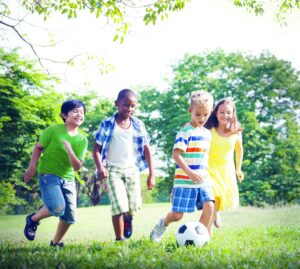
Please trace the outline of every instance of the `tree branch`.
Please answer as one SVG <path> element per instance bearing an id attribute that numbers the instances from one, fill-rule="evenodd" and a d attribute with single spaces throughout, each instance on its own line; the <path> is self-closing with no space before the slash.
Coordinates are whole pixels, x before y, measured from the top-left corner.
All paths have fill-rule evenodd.
<path id="1" fill-rule="evenodd" d="M 5 22 L 0 20 L 0 24 L 2 24 L 14 30 L 16 33 L 21 39 L 22 40 L 28 45 L 29 45 L 31 49 L 37 58 L 42 68 L 49 74 L 49 71 L 46 69 L 41 61 L 41 59 L 35 49 L 33 45 L 23 37 L 15 27 L 14 25 L 11 25 Z"/>

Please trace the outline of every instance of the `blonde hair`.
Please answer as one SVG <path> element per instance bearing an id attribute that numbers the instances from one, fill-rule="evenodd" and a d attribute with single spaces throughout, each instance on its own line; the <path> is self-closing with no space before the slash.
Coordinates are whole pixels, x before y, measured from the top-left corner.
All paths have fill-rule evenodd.
<path id="1" fill-rule="evenodd" d="M 201 90 L 199 91 L 193 92 L 190 99 L 190 107 L 194 106 L 194 105 L 202 107 L 206 107 L 210 109 L 214 108 L 213 107 L 213 96 L 209 93 L 207 91 Z"/>

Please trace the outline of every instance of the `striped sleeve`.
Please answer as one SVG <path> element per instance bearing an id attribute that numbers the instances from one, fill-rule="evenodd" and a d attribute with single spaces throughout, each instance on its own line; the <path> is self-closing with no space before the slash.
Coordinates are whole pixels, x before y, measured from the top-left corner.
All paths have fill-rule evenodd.
<path id="1" fill-rule="evenodd" d="M 188 146 L 189 139 L 189 135 L 187 131 L 184 129 L 179 129 L 181 130 L 177 133 L 175 141 L 173 148 L 173 150 L 175 149 L 179 149 L 185 152 Z"/>

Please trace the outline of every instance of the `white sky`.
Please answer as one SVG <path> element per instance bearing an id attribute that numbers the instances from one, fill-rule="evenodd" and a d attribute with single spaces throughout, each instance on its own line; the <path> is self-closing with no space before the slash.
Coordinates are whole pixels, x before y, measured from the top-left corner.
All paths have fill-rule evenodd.
<path id="1" fill-rule="evenodd" d="M 81 14 L 76 20 L 69 20 L 60 16 L 45 23 L 40 17 L 27 16 L 26 20 L 36 25 L 50 29 L 56 40 L 63 40 L 60 44 L 53 48 L 38 49 L 39 53 L 45 57 L 61 60 L 67 59 L 78 53 L 83 53 L 96 56 L 113 66 L 113 71 L 105 75 L 101 75 L 98 65 L 95 60 L 90 62 L 83 61 L 83 57 L 77 58 L 77 65 L 66 69 L 64 65 L 45 63 L 46 67 L 54 74 L 59 74 L 65 81 L 58 87 L 59 91 L 83 92 L 86 90 L 91 89 L 106 97 L 115 98 L 119 90 L 129 87 L 134 90 L 134 85 L 149 85 L 164 89 L 168 87 L 166 79 L 171 77 L 171 65 L 181 58 L 187 53 L 196 54 L 206 50 L 221 48 L 227 52 L 240 51 L 255 54 L 268 50 L 279 58 L 292 62 L 293 66 L 300 71 L 300 13 L 298 12 L 289 17 L 287 27 L 282 27 L 274 20 L 274 14 L 270 12 L 261 17 L 256 16 L 234 6 L 231 1 L 221 0 L 194 0 L 181 11 L 170 15 L 168 19 L 158 23 L 154 26 L 144 26 L 138 19 L 132 19 L 132 28 L 124 43 L 113 42 L 114 31 L 112 27 L 106 25 L 104 20 L 95 19 L 93 14 Z M 47 43 L 48 32 L 38 28 L 34 28 L 22 24 L 20 30 L 28 34 L 28 36 L 35 44 L 43 44 Z M 12 34 L 8 34 L 8 40 L 16 46 L 23 46 L 22 53 L 33 56 L 29 48 Z"/>

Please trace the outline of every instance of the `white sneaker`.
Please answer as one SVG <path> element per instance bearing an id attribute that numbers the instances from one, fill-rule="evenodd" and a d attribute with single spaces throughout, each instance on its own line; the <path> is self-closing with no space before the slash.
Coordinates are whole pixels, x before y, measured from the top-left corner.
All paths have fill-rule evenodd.
<path id="1" fill-rule="evenodd" d="M 164 233 L 167 229 L 168 228 L 164 226 L 163 218 L 161 219 L 160 219 L 159 223 L 155 225 L 155 226 L 150 235 L 150 239 L 153 241 L 158 242 L 161 240 Z"/>

